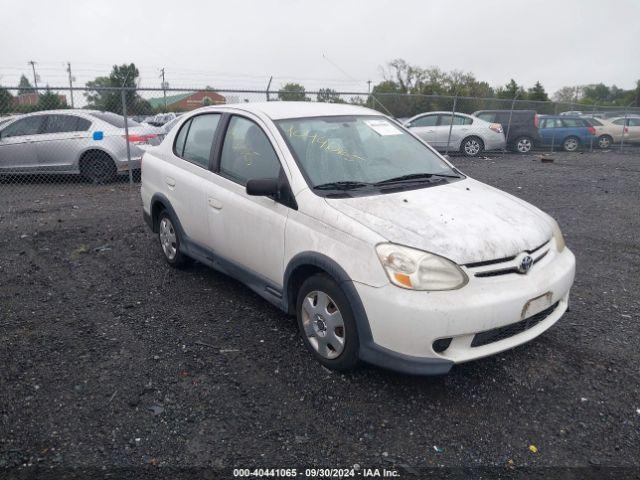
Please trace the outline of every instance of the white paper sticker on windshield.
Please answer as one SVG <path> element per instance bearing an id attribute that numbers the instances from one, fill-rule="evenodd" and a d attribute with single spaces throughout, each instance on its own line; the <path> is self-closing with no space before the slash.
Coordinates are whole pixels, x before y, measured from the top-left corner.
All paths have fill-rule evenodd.
<path id="1" fill-rule="evenodd" d="M 374 119 L 370 120 L 363 120 L 367 125 L 377 133 L 382 136 L 395 135 L 401 135 L 402 133 L 399 129 L 392 124 L 386 120 L 382 119 Z"/>

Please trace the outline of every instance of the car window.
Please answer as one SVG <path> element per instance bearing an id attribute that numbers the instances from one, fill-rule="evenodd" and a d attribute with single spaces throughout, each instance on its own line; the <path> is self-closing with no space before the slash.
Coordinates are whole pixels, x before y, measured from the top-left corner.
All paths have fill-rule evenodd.
<path id="1" fill-rule="evenodd" d="M 439 126 L 449 126 L 452 121 L 452 114 L 439 114 Z M 472 120 L 458 115 L 453 115 L 453 125 L 461 125 L 468 124 L 472 123 Z M 469 122 L 466 121 L 469 120 Z"/>
<path id="2" fill-rule="evenodd" d="M 250 179 L 269 178 L 278 178 L 280 173 L 280 163 L 271 143 L 262 129 L 252 121 L 238 116 L 233 116 L 227 130 L 223 146 L 220 163 L 220 172 L 243 185 Z"/>
<path id="3" fill-rule="evenodd" d="M 479 118 L 488 122 L 494 122 L 496 117 L 496 114 L 494 113 L 482 113 L 478 115 L 475 115 Z"/>
<path id="4" fill-rule="evenodd" d="M 640 120 L 635 118 L 629 118 L 628 121 L 628 125 L 631 126 L 640 126 Z"/>
<path id="5" fill-rule="evenodd" d="M 179 136 L 183 132 L 187 132 L 181 157 L 186 160 L 208 169 L 214 138 L 220 118 L 220 114 L 204 114 L 191 118 L 188 131 L 183 127 L 179 133 Z M 181 140 L 178 137 L 177 141 Z"/>
<path id="6" fill-rule="evenodd" d="M 187 134 L 191 124 L 191 119 L 190 119 L 184 123 L 176 136 L 174 146 L 174 152 L 177 156 L 182 157 L 184 152 L 184 147 Z"/>
<path id="7" fill-rule="evenodd" d="M 625 119 L 618 119 L 614 121 L 611 123 L 621 126 L 625 124 Z"/>
<path id="8" fill-rule="evenodd" d="M 584 120 L 592 126 L 603 126 L 602 122 L 594 118 L 588 118 Z"/>
<path id="9" fill-rule="evenodd" d="M 578 127 L 583 127 L 584 123 L 579 119 L 566 118 L 562 120 L 564 126 L 567 127 L 573 128 Z"/>
<path id="10" fill-rule="evenodd" d="M 436 115 L 426 115 L 411 121 L 411 127 L 421 127 L 434 126 L 437 124 L 438 116 Z"/>
<path id="11" fill-rule="evenodd" d="M 91 122 L 83 118 L 71 115 L 47 115 L 47 119 L 45 125 L 44 132 L 49 134 L 56 133 L 87 131 L 91 124 Z"/>
<path id="12" fill-rule="evenodd" d="M 106 122 L 115 127 L 120 128 L 124 128 L 125 124 L 124 117 L 120 115 L 110 112 L 91 112 L 90 114 L 94 117 Z M 140 125 L 129 117 L 127 120 L 127 125 L 130 127 Z"/>
<path id="13" fill-rule="evenodd" d="M 42 115 L 31 116 L 20 119 L 8 125 L 2 132 L 2 138 L 18 136 L 32 135 L 40 133 L 44 118 L 43 114 Z"/>
<path id="14" fill-rule="evenodd" d="M 560 119 L 552 118 L 545 118 L 547 119 L 542 119 L 540 125 L 542 126 L 539 128 L 560 128 L 564 125 L 562 125 L 562 121 Z"/>

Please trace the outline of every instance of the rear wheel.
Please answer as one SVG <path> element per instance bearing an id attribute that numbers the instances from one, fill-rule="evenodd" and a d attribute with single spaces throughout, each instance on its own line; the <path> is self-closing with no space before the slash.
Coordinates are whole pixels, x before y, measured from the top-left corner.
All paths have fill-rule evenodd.
<path id="1" fill-rule="evenodd" d="M 177 268 L 181 268 L 187 264 L 188 258 L 180 250 L 181 239 L 179 233 L 175 227 L 174 222 L 168 212 L 165 210 L 158 215 L 158 236 L 161 248 L 163 252 L 165 259 L 170 266 Z"/>
<path id="2" fill-rule="evenodd" d="M 513 146 L 515 151 L 519 153 L 528 153 L 532 150 L 533 146 L 533 142 L 531 138 L 526 136 L 521 136 L 515 139 Z"/>
<path id="3" fill-rule="evenodd" d="M 566 138 L 565 138 L 563 142 L 563 149 L 568 152 L 572 152 L 577 151 L 580 145 L 579 139 L 576 137 L 571 136 Z"/>
<path id="4" fill-rule="evenodd" d="M 106 183 L 111 181 L 116 177 L 117 169 L 113 160 L 106 152 L 98 151 L 91 151 L 84 154 L 80 162 L 80 171 L 83 177 L 89 181 L 96 184 Z"/>
<path id="5" fill-rule="evenodd" d="M 359 342 L 356 324 L 349 301 L 337 283 L 331 278 L 324 274 L 317 274 L 305 280 L 299 290 L 297 299 L 296 308 L 299 329 L 304 342 L 319 363 L 328 368 L 341 371 L 352 369 L 358 364 L 358 354 Z"/>
<path id="6" fill-rule="evenodd" d="M 599 148 L 603 149 L 607 149 L 611 146 L 613 142 L 613 138 L 611 136 L 607 135 L 601 135 L 598 139 L 598 144 Z"/>
<path id="7" fill-rule="evenodd" d="M 461 143 L 460 151 L 466 156 L 472 157 L 476 157 L 482 153 L 484 149 L 484 145 L 481 139 L 474 136 L 465 138 Z"/>

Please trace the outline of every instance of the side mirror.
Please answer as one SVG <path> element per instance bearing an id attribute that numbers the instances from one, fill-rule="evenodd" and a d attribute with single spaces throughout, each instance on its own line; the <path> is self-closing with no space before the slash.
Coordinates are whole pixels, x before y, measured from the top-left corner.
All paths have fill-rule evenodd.
<path id="1" fill-rule="evenodd" d="M 246 194 L 253 196 L 277 196 L 279 192 L 279 180 L 276 178 L 265 178 L 261 179 L 251 179 L 247 181 L 246 186 Z"/>
<path id="2" fill-rule="evenodd" d="M 411 128 L 412 124 L 411 126 L 411 122 L 405 122 L 404 125 L 405 128 Z"/>

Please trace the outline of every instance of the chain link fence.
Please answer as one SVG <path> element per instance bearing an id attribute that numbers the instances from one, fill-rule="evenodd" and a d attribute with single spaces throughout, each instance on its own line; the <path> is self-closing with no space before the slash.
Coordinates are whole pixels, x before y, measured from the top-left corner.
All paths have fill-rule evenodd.
<path id="1" fill-rule="evenodd" d="M 625 152 L 633 151 L 640 142 L 640 108 L 590 105 L 457 96 L 394 94 L 378 94 L 324 90 L 313 92 L 293 92 L 254 90 L 216 90 L 208 88 L 50 88 L 37 90 L 4 87 L 0 101 L 0 222 L 9 228 L 35 229 L 23 217 L 29 212 L 62 209 L 72 218 L 74 210 L 85 206 L 98 210 L 106 207 L 100 201 L 107 193 L 112 202 L 113 195 L 133 208 L 139 208 L 138 188 L 141 160 L 145 150 L 161 142 L 182 113 L 207 105 L 284 100 L 356 104 L 372 108 L 395 118 L 444 153 L 453 154 L 497 155 L 510 150 L 539 151 L 616 149 Z M 481 136 L 491 130 L 500 141 L 490 141 Z M 475 149 L 467 151 L 469 137 L 477 139 Z"/>

